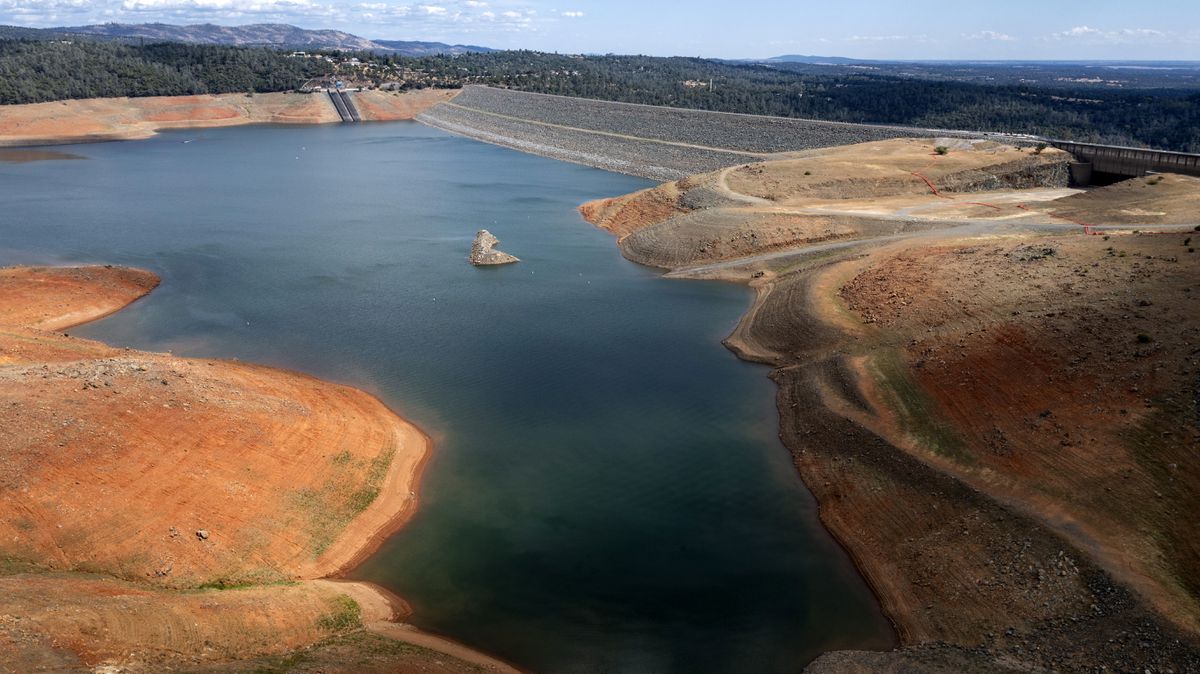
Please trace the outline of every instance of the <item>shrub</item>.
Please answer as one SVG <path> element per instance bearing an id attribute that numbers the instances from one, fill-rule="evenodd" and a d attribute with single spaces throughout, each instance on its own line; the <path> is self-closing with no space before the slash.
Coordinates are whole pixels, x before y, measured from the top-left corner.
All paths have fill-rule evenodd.
<path id="1" fill-rule="evenodd" d="M 948 154 L 949 150 L 948 146 L 938 146 L 934 148 L 937 155 L 944 155 Z"/>
<path id="2" fill-rule="evenodd" d="M 1034 154 L 1040 154 L 1048 148 L 1048 144 L 1044 142 L 1040 142 L 1035 146 L 1034 150 Z"/>

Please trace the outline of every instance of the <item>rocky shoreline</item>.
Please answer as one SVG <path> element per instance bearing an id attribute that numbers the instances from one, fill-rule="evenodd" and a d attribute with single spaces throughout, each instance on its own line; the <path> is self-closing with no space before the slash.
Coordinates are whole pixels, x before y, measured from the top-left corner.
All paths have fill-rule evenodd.
<path id="1" fill-rule="evenodd" d="M 233 94 L 161 97 L 82 99 L 30 104 L 0 106 L 0 147 L 19 147 L 145 139 L 167 129 L 189 129 L 260 124 L 328 124 L 341 122 L 341 118 L 328 96 L 322 93 L 264 93 L 251 95 Z M 458 92 L 426 90 L 401 94 L 379 91 L 351 93 L 365 121 L 411 120 L 428 108 L 451 99 Z"/>
<path id="2" fill-rule="evenodd" d="M 963 147 L 946 163 L 927 140 L 925 154 L 910 154 L 899 140 L 886 150 L 868 145 L 737 167 L 580 207 L 587 220 L 614 233 L 623 256 L 671 271 L 672 275 L 746 283 L 757 290 L 757 300 L 725 343 L 739 357 L 773 366 L 781 433 L 798 471 L 817 499 L 821 519 L 857 564 L 900 635 L 900 648 L 888 653 L 836 652 L 817 658 L 808 671 L 824 674 L 849 672 L 1186 672 L 1200 669 L 1200 641 L 1194 628 L 1196 597 L 1171 589 L 1186 582 L 1197 559 L 1176 553 L 1173 567 L 1146 584 L 1102 550 L 1130 543 L 1098 539 L 1155 493 L 1139 481 L 1158 473 L 1159 508 L 1174 513 L 1139 524 L 1157 528 L 1156 536 L 1180 536 L 1173 524 L 1196 503 L 1200 481 L 1178 472 L 1179 453 L 1196 441 L 1186 424 L 1161 426 L 1152 444 L 1130 448 L 1123 439 L 1133 427 L 1120 416 L 1106 416 L 1113 440 L 1076 441 L 1077 433 L 1099 433 L 1090 406 L 1117 405 L 1060 383 L 1074 381 L 1081 357 L 1107 347 L 1101 359 L 1118 381 L 1092 387 L 1115 400 L 1126 396 L 1119 377 L 1147 381 L 1143 368 L 1184 360 L 1184 341 L 1098 341 L 1093 319 L 1108 325 L 1130 320 L 1128 306 L 1159 307 L 1188 336 L 1197 330 L 1180 299 L 1195 284 L 1197 258 L 1172 255 L 1187 234 L 1161 234 L 1154 238 L 1127 228 L 1088 238 L 1058 216 L 1068 206 L 1094 224 L 1147 196 L 1125 185 L 1093 192 L 1070 191 L 1058 166 L 1066 158 L 983 145 Z M 1162 224 L 1187 220 L 1196 182 L 1168 175 L 1154 203 Z M 1022 405 L 1043 405 L 1009 421 L 1015 402 L 1008 394 L 1044 370 L 1051 383 Z M 989 355 L 1009 346 L 1013 330 L 1041 330 L 1041 349 Z M 1153 401 L 1179 399 L 1188 377 L 1158 378 Z M 1029 485 L 1058 484 L 1067 461 L 1095 462 L 1090 447 L 1111 452 L 1100 463 L 1072 463 L 1070 485 L 1029 492 Z M 940 363 L 977 343 L 974 359 L 951 367 Z M 1085 474 L 1111 466 L 1122 471 L 1098 484 Z M 944 411 L 977 385 L 978 395 L 962 410 Z M 1131 353 L 1129 343 L 1156 343 L 1162 351 Z M 871 155 L 877 175 L 864 175 L 857 157 Z M 1113 515 L 1093 504 L 1127 498 Z M 945 395 L 935 399 L 927 381 L 945 381 Z"/>

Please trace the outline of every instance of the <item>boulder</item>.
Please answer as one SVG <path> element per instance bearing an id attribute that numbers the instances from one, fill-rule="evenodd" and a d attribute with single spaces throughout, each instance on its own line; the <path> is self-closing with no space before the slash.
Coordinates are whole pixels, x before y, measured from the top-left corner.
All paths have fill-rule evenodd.
<path id="1" fill-rule="evenodd" d="M 495 245 L 499 243 L 498 239 L 487 230 L 479 230 L 473 242 L 469 259 L 470 263 L 477 266 L 506 264 L 520 261 L 516 257 L 507 253 L 494 249 Z"/>

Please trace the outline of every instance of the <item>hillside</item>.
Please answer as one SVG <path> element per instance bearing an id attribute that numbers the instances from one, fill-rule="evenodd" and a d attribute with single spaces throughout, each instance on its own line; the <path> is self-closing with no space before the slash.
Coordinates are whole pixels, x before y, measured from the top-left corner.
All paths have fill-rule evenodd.
<path id="1" fill-rule="evenodd" d="M 212 24 L 176 25 L 159 23 L 137 24 L 105 24 L 55 28 L 51 30 L 63 33 L 112 37 L 141 38 L 148 40 L 236 46 L 265 46 L 326 49 L 365 50 L 378 48 L 372 41 L 338 30 L 307 30 L 285 24 L 255 24 L 240 26 L 223 26 Z"/>
<path id="2" fill-rule="evenodd" d="M 418 57 L 439 54 L 455 54 L 492 52 L 490 48 L 472 45 L 452 45 L 439 42 L 391 40 L 372 40 L 342 31 L 328 29 L 316 30 L 304 29 L 293 25 L 268 23 L 233 26 L 210 24 L 179 25 L 160 23 L 132 24 L 108 23 L 102 24 L 36 29 L 13 26 L 0 26 L 0 39 L 60 39 L 67 37 L 134 42 L 148 41 L 233 46 L 270 47 L 283 49 L 362 51 Z"/>
<path id="3" fill-rule="evenodd" d="M 0 147 L 137 139 L 153 136 L 158 130 L 215 127 L 262 123 L 279 124 L 309 124 L 338 123 L 341 118 L 328 96 L 293 93 L 267 93 L 250 96 L 235 94 L 159 97 L 82 99 L 74 101 L 8 106 L 0 120 Z M 364 121 L 385 121 L 408 120 L 435 105 L 452 98 L 455 92 L 442 90 L 424 90 L 404 93 L 365 91 L 351 94 Z"/>
<path id="4" fill-rule="evenodd" d="M 1196 179 L 1170 175 L 1141 178 L 1087 192 L 1065 187 L 1067 155 L 978 140 L 899 139 L 778 156 L 582 206 L 584 218 L 614 234 L 625 258 L 672 271 L 670 276 L 745 282 L 757 291 L 757 301 L 725 344 L 742 357 L 774 367 L 781 437 L 820 505 L 821 519 L 847 549 L 898 630 L 901 649 L 889 653 L 833 652 L 808 667 L 809 674 L 877 672 L 1199 671 L 1200 596 L 1195 579 L 1200 558 L 1189 516 L 1200 501 L 1200 480 L 1189 459 L 1200 445 L 1194 396 L 1196 313 L 1191 310 L 1200 264 L 1191 237 L 1195 211 Z M 1073 215 L 1105 230 L 1088 237 Z"/>
<path id="5" fill-rule="evenodd" d="M 498 50 L 475 45 L 465 45 L 459 44 L 451 45 L 439 42 L 390 40 L 376 39 L 373 43 L 397 55 L 414 57 L 438 55 L 457 55 L 469 53 L 490 53 Z"/>

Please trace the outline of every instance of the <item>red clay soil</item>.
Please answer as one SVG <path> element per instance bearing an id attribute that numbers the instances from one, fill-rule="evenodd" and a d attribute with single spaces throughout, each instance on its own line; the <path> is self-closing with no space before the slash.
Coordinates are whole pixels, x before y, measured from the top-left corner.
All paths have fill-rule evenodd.
<path id="1" fill-rule="evenodd" d="M 903 344 L 902 357 L 917 388 L 904 395 L 925 396 L 939 427 L 923 427 L 905 410 L 901 394 L 891 398 L 903 410 L 891 419 L 889 437 L 983 491 L 1039 519 L 1095 558 L 1107 572 L 1145 595 L 1161 612 L 1191 631 L 1200 633 L 1200 548 L 1191 514 L 1200 512 L 1200 467 L 1192 459 L 1200 448 L 1194 393 L 1198 374 L 1195 346 L 1200 340 L 1200 314 L 1194 309 L 1200 289 L 1200 255 L 1188 252 L 1183 233 L 1058 238 L 911 249 L 881 260 L 844 287 L 842 294 L 850 308 Z M 883 372 L 884 381 L 899 374 Z"/>
<path id="2" fill-rule="evenodd" d="M 586 219 L 617 234 L 623 255 L 644 264 L 749 283 L 759 290 L 755 304 L 726 343 L 741 356 L 775 366 L 781 435 L 819 504 L 821 519 L 854 559 L 899 633 L 901 648 L 889 653 L 832 653 L 811 664 L 812 672 L 1200 671 L 1200 556 L 1193 513 L 1200 512 L 1200 475 L 1194 461 L 1200 435 L 1195 396 L 1200 319 L 1192 296 L 1200 292 L 1200 256 L 1194 253 L 1196 233 L 1043 236 L 1033 233 L 1080 213 L 1092 224 L 1121 224 L 1153 212 L 1159 224 L 1189 222 L 1196 192 L 1179 176 L 1081 193 L 1065 188 L 1064 155 L 983 145 L 950 148 L 949 159 L 930 156 L 913 169 L 920 140 L 807 153 L 794 159 L 748 165 L 582 206 Z M 915 231 L 914 226 L 943 230 L 883 244 L 874 238 Z M 813 226 L 856 244 L 825 247 Z M 969 236 L 950 229 L 967 221 L 979 224 Z"/>
<path id="3" fill-rule="evenodd" d="M 13 268 L 0 270 L 0 446 L 0 671 L 87 671 L 104 664 L 123 672 L 154 672 L 185 667 L 199 671 L 253 671 L 310 664 L 323 671 L 512 671 L 505 665 L 457 645 L 409 631 L 395 634 L 390 601 L 371 587 L 311 580 L 339 571 L 400 525 L 416 506 L 416 481 L 429 448 L 427 438 L 368 394 L 299 374 L 239 363 L 187 359 L 117 348 L 35 327 L 61 329 L 110 313 L 148 293 L 159 280 L 149 272 L 109 267 L 69 269 Z M 244 586 L 244 590 L 198 590 Z"/>
<path id="4" fill-rule="evenodd" d="M 999 328 L 1018 312 L 1034 324 L 1052 314 L 1045 335 L 1057 336 L 1079 312 L 1058 314 L 1068 308 L 1053 260 L 1046 265 L 1046 279 L 1031 278 L 1021 265 L 1039 265 L 1045 246 L 1092 274 L 1093 253 L 1119 240 L 1077 235 L 1059 240 L 1008 236 L 950 246 L 945 239 L 907 241 L 866 255 L 852 253 L 800 265 L 762 285 L 759 301 L 730 340 L 741 356 L 775 365 L 782 436 L 804 480 L 818 500 L 822 520 L 847 549 L 897 628 L 903 649 L 888 654 L 838 653 L 821 657 L 812 672 L 1092 671 L 1189 671 L 1200 666 L 1200 643 L 1188 623 L 1196 593 L 1188 589 L 1187 558 L 1149 569 L 1158 577 L 1138 579 L 1103 553 L 1135 521 L 1153 534 L 1129 540 L 1175 540 L 1182 546 L 1156 548 L 1168 558 L 1185 554 L 1197 481 L 1173 456 L 1182 451 L 1162 432 L 1170 432 L 1194 452 L 1193 435 L 1179 435 L 1195 415 L 1175 417 L 1176 427 L 1152 426 L 1153 445 L 1126 445 L 1145 472 L 1129 474 L 1135 483 L 1161 469 L 1158 491 L 1110 492 L 1055 465 L 1057 454 L 1086 456 L 1086 451 L 1060 445 L 1067 431 L 1076 442 L 1102 437 L 1103 427 L 1083 429 L 1104 401 L 1087 397 L 1081 406 L 1071 396 L 1096 395 L 1087 376 L 1076 386 L 1068 374 L 1080 375 L 1078 352 L 1035 356 L 1021 348 L 1008 368 L 1000 361 L 972 394 L 983 365 L 949 358 L 974 339 L 1011 344 L 1011 333 Z M 1130 290 L 1158 306 L 1193 285 L 1131 257 L 1132 243 L 1117 274 L 1145 271 L 1144 284 Z M 1027 427 L 1032 419 L 1044 427 L 1028 431 L 1038 444 L 1013 448 L 1026 472 L 1002 474 L 1004 460 L 990 457 L 989 430 Z M 1013 305 L 968 279 L 993 279 L 1047 294 L 1038 298 L 1011 286 Z M 1184 263 L 1166 253 L 1184 238 L 1146 239 L 1163 265 Z M 962 390 L 978 407 L 965 422 L 949 423 Z M 1142 364 L 1114 356 L 1110 377 L 1135 376 Z M 1116 291 L 1112 309 L 1100 314 L 1110 325 L 1127 313 Z M 905 276 L 897 259 L 920 259 L 918 276 Z M 1167 351 L 1162 362 L 1150 361 L 1150 370 L 1180 361 L 1181 351 Z M 1131 512 L 1118 516 L 1098 499 L 1113 498 Z M 926 375 L 942 382 L 943 398 L 925 390 Z M 1097 520 L 1112 527 L 1096 536 L 1084 528 Z M 922 352 L 935 344 L 945 365 Z M 1076 486 L 1078 494 L 1052 491 L 1063 483 Z M 1195 319 L 1180 322 L 1185 341 Z M 923 286 L 923 274 L 946 282 Z M 922 256 L 930 244 L 942 255 Z M 1087 473 L 1104 470 L 1102 457 Z M 1116 351 L 1128 343 L 1114 334 Z"/>
<path id="5" fill-rule="evenodd" d="M 0 334 L 1 424 L 7 431 L 0 440 L 0 508 L 15 515 L 0 522 L 0 554 L 52 568 L 96 571 L 173 586 L 271 581 L 325 576 L 353 560 L 363 542 L 396 525 L 395 515 L 412 509 L 418 469 L 428 450 L 427 438 L 366 393 L 294 373 L 239 363 L 200 361 L 126 350 L 13 324 L 8 317 Z M 93 268 L 72 271 L 29 269 L 8 270 L 0 277 L 5 303 L 17 304 L 33 324 L 62 326 L 107 313 L 154 287 L 154 276 L 132 270 Z M 384 499 L 376 499 L 390 476 L 398 475 Z"/>
<path id="6" fill-rule="evenodd" d="M 158 277 L 149 272 L 131 268 L 97 267 L 0 268 L 0 326 L 21 326 L 46 330 L 61 330 L 97 319 L 115 312 L 148 293 L 159 284 Z"/>

